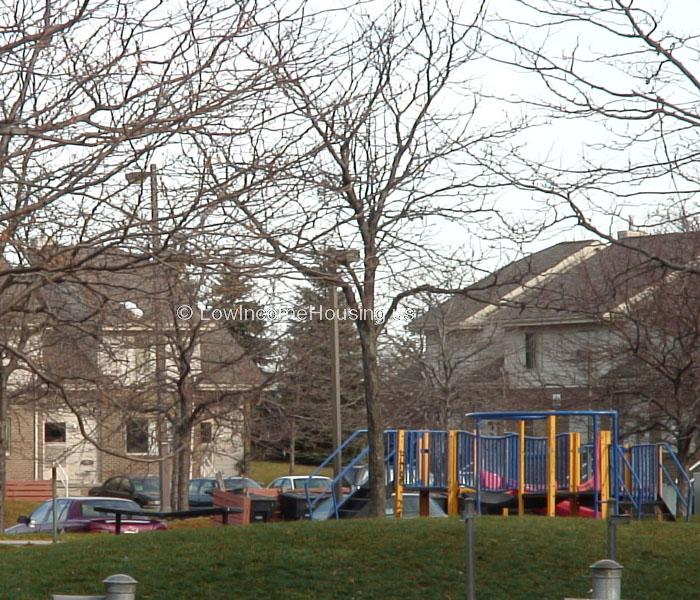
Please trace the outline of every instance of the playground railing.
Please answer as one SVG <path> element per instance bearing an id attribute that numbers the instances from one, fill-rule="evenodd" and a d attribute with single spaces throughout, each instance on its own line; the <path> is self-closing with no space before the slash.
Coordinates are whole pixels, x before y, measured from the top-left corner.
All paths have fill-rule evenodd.
<path id="1" fill-rule="evenodd" d="M 503 491 L 514 490 L 518 488 L 518 458 L 519 442 L 518 435 L 514 433 L 509 433 L 502 436 L 480 436 L 479 461 L 479 477 L 480 489 L 486 491 Z"/>
<path id="2" fill-rule="evenodd" d="M 627 457 L 624 446 L 611 446 L 611 451 L 616 451 L 620 459 L 623 468 L 618 470 L 618 476 L 617 486 L 620 497 L 629 499 L 633 507 L 634 513 L 640 519 L 642 515 L 642 499 L 643 487 L 642 482 L 639 476 L 635 471 L 631 462 Z M 628 487 L 625 477 L 625 466 L 631 477 L 630 487 Z"/>
<path id="3" fill-rule="evenodd" d="M 639 484 L 634 491 L 641 509 L 644 503 L 656 502 L 659 492 L 659 460 L 658 447 L 654 444 L 638 444 L 630 448 L 631 466 L 632 472 L 637 473 Z"/>
<path id="4" fill-rule="evenodd" d="M 459 487 L 476 489 L 475 471 L 474 467 L 475 463 L 475 442 L 476 436 L 471 432 L 462 430 L 457 432 L 457 479 Z"/>
<path id="5" fill-rule="evenodd" d="M 662 442 L 659 446 L 662 452 L 662 456 L 660 462 L 662 477 L 669 486 L 674 490 L 677 500 L 681 503 L 685 519 L 689 520 L 692 514 L 694 491 L 693 481 L 678 458 L 674 450 L 666 443 Z M 676 472 L 675 477 L 668 467 L 664 458 L 664 456 L 668 457 Z M 679 480 L 685 481 L 686 491 L 684 494 L 679 485 Z"/>
<path id="6" fill-rule="evenodd" d="M 568 433 L 561 433 L 556 435 L 556 478 L 558 490 L 569 490 L 571 469 L 570 460 L 570 451 L 571 435 Z"/>
<path id="7" fill-rule="evenodd" d="M 314 507 L 325 497 L 321 496 L 312 497 L 308 485 L 311 478 L 319 475 L 323 469 L 331 464 L 336 456 L 340 454 L 359 438 L 367 433 L 367 429 L 359 429 L 355 431 L 337 448 L 311 473 L 304 486 L 305 495 L 310 518 L 312 516 Z M 346 468 L 342 469 L 340 474 L 333 479 L 332 485 L 330 493 L 332 500 L 334 513 L 337 515 L 339 500 L 336 495 L 337 484 L 342 483 L 343 477 L 348 474 L 350 469 L 360 463 L 360 454 L 366 456 L 370 448 L 366 447 L 359 454 L 355 456 L 351 462 Z"/>
<path id="8" fill-rule="evenodd" d="M 547 438 L 543 437 L 539 437 L 525 436 L 525 489 L 529 492 L 541 493 L 547 490 Z"/>
<path id="9" fill-rule="evenodd" d="M 519 440 L 517 434 L 509 433 L 502 436 L 479 435 L 479 449 L 476 445 L 477 436 L 473 433 L 466 431 L 457 431 L 457 484 L 463 488 L 480 489 L 486 491 L 505 491 L 517 489 L 519 468 L 518 461 Z M 479 457 L 478 462 L 478 469 L 476 457 L 477 452 Z M 477 472 L 479 477 L 478 482 L 476 476 Z"/>
<path id="10" fill-rule="evenodd" d="M 444 430 L 404 430 L 404 473 L 402 484 L 406 489 L 427 487 L 446 488 L 448 480 L 448 432 Z"/>
<path id="11" fill-rule="evenodd" d="M 595 450 L 595 446 L 593 443 L 581 444 L 579 451 L 580 457 L 580 482 L 584 483 L 594 478 Z"/>

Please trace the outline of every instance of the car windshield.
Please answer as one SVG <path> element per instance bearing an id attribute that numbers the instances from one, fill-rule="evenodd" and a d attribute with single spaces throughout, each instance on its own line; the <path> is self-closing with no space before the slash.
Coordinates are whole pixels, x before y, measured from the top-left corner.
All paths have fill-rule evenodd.
<path id="1" fill-rule="evenodd" d="M 255 481 L 248 478 L 242 477 L 225 478 L 224 482 L 226 489 L 245 488 L 261 488 L 262 486 Z"/>
<path id="2" fill-rule="evenodd" d="M 160 490 L 159 479 L 154 477 L 154 478 L 148 477 L 150 478 L 145 478 L 133 479 L 132 482 L 133 487 L 136 492 L 159 493 Z"/>
<path id="3" fill-rule="evenodd" d="M 200 487 L 202 487 L 205 482 L 204 482 L 200 480 L 191 480 L 189 484 L 189 493 L 192 494 L 196 494 L 200 493 Z"/>
<path id="4" fill-rule="evenodd" d="M 215 488 L 216 482 L 214 479 L 201 479 L 199 480 L 192 480 L 189 485 L 189 493 L 195 495 L 211 494 Z"/>
<path id="5" fill-rule="evenodd" d="M 304 489 L 307 481 L 308 481 L 308 488 L 314 488 L 331 489 L 331 481 L 323 477 L 307 477 L 309 478 L 299 479 L 295 480 L 295 489 Z"/>
<path id="6" fill-rule="evenodd" d="M 81 501 L 81 516 L 85 518 L 110 518 L 109 514 L 102 513 L 95 510 L 96 507 L 111 509 L 142 511 L 141 507 L 136 502 L 129 500 L 120 500 L 97 499 L 93 500 L 85 500 Z"/>

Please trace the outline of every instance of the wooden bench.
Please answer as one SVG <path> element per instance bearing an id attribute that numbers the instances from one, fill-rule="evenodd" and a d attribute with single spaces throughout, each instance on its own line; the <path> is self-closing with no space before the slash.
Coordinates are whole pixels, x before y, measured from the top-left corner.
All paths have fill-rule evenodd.
<path id="1" fill-rule="evenodd" d="M 51 480 L 8 480 L 6 483 L 6 500 L 33 500 L 38 502 L 51 499 L 52 495 L 52 484 Z"/>

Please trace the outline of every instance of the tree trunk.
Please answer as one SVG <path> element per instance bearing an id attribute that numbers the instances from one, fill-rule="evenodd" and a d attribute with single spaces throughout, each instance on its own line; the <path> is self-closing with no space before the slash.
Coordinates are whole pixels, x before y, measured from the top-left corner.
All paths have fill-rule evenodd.
<path id="1" fill-rule="evenodd" d="M 253 396 L 246 394 L 243 399 L 243 423 L 242 427 L 243 437 L 243 457 L 240 475 L 247 475 L 251 472 L 252 449 L 252 439 L 251 424 L 253 409 Z"/>
<path id="2" fill-rule="evenodd" d="M 690 435 L 687 434 L 678 436 L 676 441 L 677 445 L 677 455 L 679 462 L 683 465 L 684 469 L 688 469 L 690 458 Z M 687 511 L 693 511 L 692 506 L 685 508 L 679 498 L 676 504 L 676 512 L 675 516 L 677 520 L 685 519 Z M 689 491 L 689 487 L 683 476 L 678 475 L 678 489 L 681 496 L 685 498 Z"/>
<path id="3" fill-rule="evenodd" d="M 188 494 L 191 456 L 191 450 L 189 442 L 189 434 L 187 437 L 186 444 L 179 453 L 178 467 L 177 486 L 175 497 L 177 502 L 177 510 L 189 510 Z"/>
<path id="4" fill-rule="evenodd" d="M 385 455 L 383 422 L 380 404 L 378 400 L 378 386 L 379 380 L 377 354 L 377 333 L 374 324 L 369 321 L 361 321 L 359 325 L 362 350 L 362 356 L 364 379 L 364 391 L 367 415 L 367 422 L 369 449 L 368 462 L 369 471 L 370 499 L 369 516 L 385 516 L 386 494 L 384 456 Z"/>
<path id="5" fill-rule="evenodd" d="M 173 444 L 174 451 L 172 463 L 172 481 L 170 482 L 172 491 L 171 503 L 173 510 L 188 510 L 188 490 L 191 455 L 189 440 L 190 436 L 189 431 L 187 427 L 180 424 L 175 429 Z"/>
<path id="6" fill-rule="evenodd" d="M 189 506 L 188 501 L 188 492 L 191 456 L 191 440 L 192 430 L 189 418 L 191 414 L 192 402 L 187 387 L 182 386 L 179 392 L 177 422 L 174 428 L 174 434 L 173 479 L 172 483 L 173 487 L 172 502 L 174 510 L 187 510 Z"/>
<path id="7" fill-rule="evenodd" d="M 289 464 L 289 475 L 293 475 L 295 468 L 295 457 L 296 435 L 295 420 L 293 417 L 290 421 L 290 441 Z"/>
<path id="8" fill-rule="evenodd" d="M 5 382 L 4 373 L 0 373 L 0 533 L 4 530 L 5 505 L 6 499 L 6 454 L 9 449 L 9 437 L 7 434 L 9 431 L 9 410 L 7 396 L 5 392 Z"/>

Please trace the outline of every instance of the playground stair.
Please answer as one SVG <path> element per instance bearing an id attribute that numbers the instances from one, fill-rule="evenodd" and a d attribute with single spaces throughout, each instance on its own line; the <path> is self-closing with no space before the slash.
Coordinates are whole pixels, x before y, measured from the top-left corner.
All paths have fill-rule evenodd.
<path id="1" fill-rule="evenodd" d="M 370 498 L 370 490 L 367 485 L 363 485 L 345 498 L 338 508 L 338 516 L 340 519 L 347 518 L 353 518 L 359 516 L 364 516 L 367 512 L 367 508 Z M 394 489 L 394 484 L 392 480 L 386 487 L 387 499 L 390 499 Z"/>
<path id="2" fill-rule="evenodd" d="M 663 499 L 660 498 L 654 501 L 648 501 L 642 502 L 638 511 L 634 504 L 631 500 L 622 499 L 619 503 L 619 512 L 622 514 L 631 514 L 640 519 L 659 519 L 672 521 L 676 520 L 675 512 L 672 512 L 669 507 Z"/>
<path id="3" fill-rule="evenodd" d="M 362 512 L 366 507 L 369 502 L 370 497 L 369 488 L 366 486 L 362 486 L 345 498 L 338 508 L 338 515 L 340 519 L 349 518 L 353 518 Z"/>

